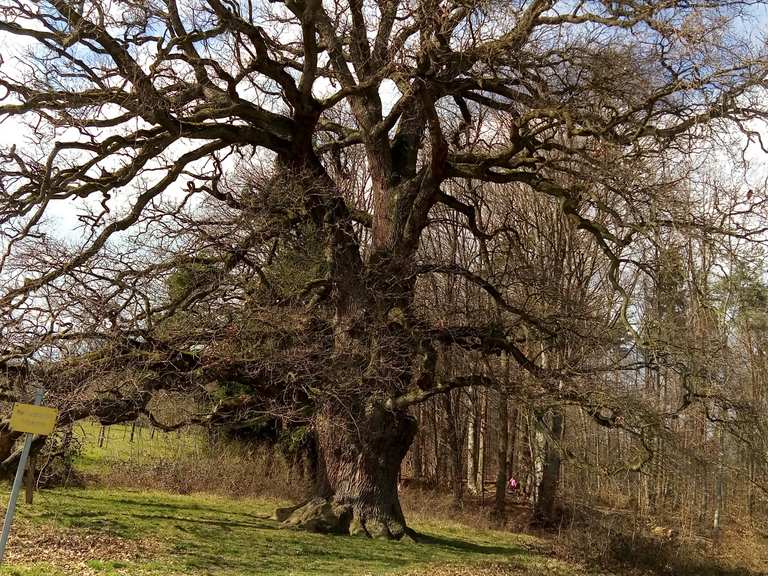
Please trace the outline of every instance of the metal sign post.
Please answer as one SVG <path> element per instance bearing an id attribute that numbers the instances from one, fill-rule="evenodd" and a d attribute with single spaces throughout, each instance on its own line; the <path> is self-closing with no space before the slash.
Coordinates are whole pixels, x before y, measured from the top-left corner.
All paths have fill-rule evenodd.
<path id="1" fill-rule="evenodd" d="M 32 408 L 28 405 L 17 405 L 14 409 L 14 416 L 11 423 L 12 428 L 19 431 L 26 431 L 24 444 L 12 488 L 8 505 L 5 516 L 2 532 L 0 536 L 0 564 L 2 563 L 9 536 L 18 497 L 23 480 L 25 468 L 28 460 L 34 434 L 31 432 L 40 426 L 40 422 L 25 422 L 23 418 L 18 419 L 17 407 L 23 407 Z M 38 389 L 34 402 L 34 407 L 39 407 L 43 398 L 43 393 L 42 389 Z M 21 426 L 14 427 L 14 417 L 18 422 L 22 422 Z M 42 417 L 47 419 L 47 414 L 43 412 Z M 25 427 L 25 423 L 27 429 L 31 429 L 32 431 L 21 430 Z M 38 408 L 39 412 L 47 409 Z M 52 430 L 44 433 L 49 435 Z M 34 408 L 32 412 L 34 415 Z"/>

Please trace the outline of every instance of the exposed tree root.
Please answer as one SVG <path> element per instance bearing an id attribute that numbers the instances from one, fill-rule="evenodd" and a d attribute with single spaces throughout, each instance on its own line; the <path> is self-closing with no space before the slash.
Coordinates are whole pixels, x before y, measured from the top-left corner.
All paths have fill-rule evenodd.
<path id="1" fill-rule="evenodd" d="M 404 538 L 413 541 L 417 540 L 417 533 L 406 526 L 400 514 L 384 514 L 380 512 L 366 512 L 348 504 L 340 503 L 328 498 L 316 497 L 295 506 L 277 509 L 273 517 L 287 528 L 295 528 L 314 532 L 336 534 L 345 534 L 380 539 L 400 540 Z"/>

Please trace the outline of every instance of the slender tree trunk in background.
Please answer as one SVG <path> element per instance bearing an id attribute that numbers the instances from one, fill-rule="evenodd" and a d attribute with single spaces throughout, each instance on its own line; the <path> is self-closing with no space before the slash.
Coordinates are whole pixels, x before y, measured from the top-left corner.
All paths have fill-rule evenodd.
<path id="1" fill-rule="evenodd" d="M 638 494 L 640 516 L 647 517 L 650 511 L 649 506 L 649 477 L 645 474 L 641 474 L 639 484 L 639 496 Z"/>
<path id="2" fill-rule="evenodd" d="M 439 467 L 440 473 L 437 484 L 440 488 L 450 489 L 451 475 L 450 449 L 448 445 L 445 420 L 445 413 L 440 407 L 442 403 L 440 400 L 435 400 L 435 410 L 439 413 L 440 421 L 440 426 L 438 444 L 440 453 L 439 457 L 440 463 Z"/>
<path id="3" fill-rule="evenodd" d="M 599 434 L 595 434 L 594 448 L 595 460 L 595 468 L 598 472 L 595 474 L 596 484 L 596 493 L 599 497 L 602 491 L 602 475 L 600 472 L 601 459 L 599 438 Z"/>
<path id="4" fill-rule="evenodd" d="M 443 403 L 446 414 L 447 424 L 447 433 L 451 456 L 451 480 L 454 505 L 460 506 L 463 496 L 462 465 L 462 451 L 456 425 L 456 417 L 453 406 L 454 405 L 451 393 L 443 394 Z"/>
<path id="5" fill-rule="evenodd" d="M 518 423 L 520 412 L 517 406 L 513 407 L 508 420 L 508 438 L 507 471 L 508 475 L 515 476 L 518 481 L 518 491 L 520 488 L 520 480 L 518 470 L 518 457 L 517 453 L 518 433 Z"/>
<path id="6" fill-rule="evenodd" d="M 694 490 L 696 497 L 694 501 L 698 500 L 699 504 L 696 508 L 698 515 L 696 520 L 697 524 L 702 525 L 709 524 L 710 520 L 710 491 L 709 487 L 711 470 L 704 466 L 700 466 L 700 473 L 696 475 Z M 699 418 L 699 422 L 697 434 L 699 442 L 704 446 L 707 442 L 707 421 L 704 415 Z"/>
<path id="7" fill-rule="evenodd" d="M 664 460 L 664 445 L 658 437 L 655 442 L 655 456 L 653 464 L 653 485 L 650 496 L 649 503 L 650 511 L 655 514 L 664 510 L 664 470 L 663 466 Z"/>
<path id="8" fill-rule="evenodd" d="M 538 487 L 540 482 L 542 469 L 542 462 L 540 456 L 541 451 L 540 446 L 542 442 L 541 433 L 536 427 L 534 423 L 535 416 L 531 410 L 528 410 L 526 416 L 524 427 L 526 435 L 526 441 L 528 463 L 527 467 L 528 473 L 526 479 L 526 491 L 531 502 L 535 503 L 538 497 Z"/>
<path id="9" fill-rule="evenodd" d="M 748 466 L 749 481 L 747 485 L 747 506 L 749 519 L 752 521 L 754 516 L 754 486 L 753 486 L 755 474 L 754 454 L 750 450 L 748 458 L 749 461 Z"/>
<path id="10" fill-rule="evenodd" d="M 478 422 L 474 390 L 469 387 L 469 397 L 470 401 L 467 412 L 468 416 L 467 433 L 467 491 L 475 496 L 478 492 L 477 483 L 477 466 L 476 466 L 478 454 L 477 435 L 477 428 Z"/>
<path id="11" fill-rule="evenodd" d="M 434 455 L 434 467 L 431 480 L 434 481 L 435 485 L 440 485 L 443 472 L 443 462 L 444 460 L 440 448 L 440 429 L 438 412 L 437 407 L 431 404 L 430 409 L 432 428 L 432 448 Z"/>
<path id="12" fill-rule="evenodd" d="M 548 440 L 545 446 L 543 467 L 541 481 L 539 485 L 538 496 L 534 513 L 534 520 L 538 525 L 549 526 L 557 521 L 555 511 L 561 468 L 561 458 L 558 446 L 552 441 Z M 561 410 L 556 409 L 551 412 L 551 426 L 549 426 L 551 437 L 559 442 L 562 438 L 564 417 Z M 543 417 L 540 424 L 545 425 Z"/>
<path id="13" fill-rule="evenodd" d="M 715 506 L 713 518 L 713 529 L 716 535 L 719 535 L 722 524 L 722 520 L 724 500 L 724 437 L 722 426 L 719 431 L 719 449 L 718 460 L 715 483 Z"/>
<path id="14" fill-rule="evenodd" d="M 597 468 L 592 460 L 591 455 L 588 449 L 589 445 L 589 432 L 587 418 L 582 409 L 578 411 L 581 434 L 581 442 L 583 446 L 585 462 L 586 466 L 584 466 L 579 474 L 582 485 L 590 495 L 594 495 L 596 491 L 593 479 L 593 473 Z"/>
<path id="15" fill-rule="evenodd" d="M 497 521 L 502 523 L 506 515 L 506 491 L 508 471 L 508 463 L 509 437 L 508 422 L 509 418 L 508 411 L 508 399 L 505 391 L 499 388 L 498 411 L 498 424 L 499 434 L 497 448 L 497 470 L 496 487 L 494 509 L 494 515 Z"/>
<path id="16" fill-rule="evenodd" d="M 483 498 L 485 491 L 485 456 L 487 425 L 487 411 L 488 403 L 487 392 L 483 389 L 479 390 L 480 398 L 480 411 L 478 415 L 477 438 L 477 478 L 476 483 L 477 489 Z"/>
<path id="17" fill-rule="evenodd" d="M 422 451 L 423 437 L 423 433 L 419 433 L 415 440 L 411 451 L 412 459 L 412 473 L 415 480 L 420 480 L 423 475 L 423 456 Z M 415 407 L 416 413 L 416 418 L 419 425 L 421 425 L 423 416 L 421 406 Z"/>
<path id="18" fill-rule="evenodd" d="M 713 519 L 713 529 L 717 535 L 720 532 L 722 521 L 723 491 L 723 481 L 721 468 L 718 465 L 718 470 L 715 485 L 715 503 Z"/>

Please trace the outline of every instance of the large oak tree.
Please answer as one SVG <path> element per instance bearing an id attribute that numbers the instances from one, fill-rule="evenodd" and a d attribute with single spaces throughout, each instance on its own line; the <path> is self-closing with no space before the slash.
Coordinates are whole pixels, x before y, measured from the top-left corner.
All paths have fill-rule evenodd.
<path id="1" fill-rule="evenodd" d="M 453 354 L 507 355 L 536 382 L 525 391 L 583 404 L 603 425 L 633 427 L 632 417 L 616 415 L 606 391 L 594 395 L 589 375 L 605 368 L 544 360 L 525 344 L 531 335 L 561 351 L 563 338 L 595 341 L 592 351 L 642 338 L 633 322 L 628 276 L 650 272 L 643 256 L 662 228 L 761 239 L 763 190 L 719 195 L 700 212 L 694 199 L 707 197 L 706 181 L 693 178 L 707 152 L 738 137 L 758 142 L 768 63 L 764 42 L 746 31 L 763 3 L 734 0 L 599 1 L 489 0 L 269 0 L 148 0 L 1 2 L 0 34 L 16 51 L 2 56 L 0 120 L 20 133 L 0 153 L 2 364 L 11 377 L 26 375 L 23 362 L 37 362 L 62 389 L 76 391 L 78 382 L 122 374 L 120 393 L 71 402 L 68 419 L 92 413 L 108 421 L 143 413 L 156 390 L 237 382 L 255 393 L 220 406 L 207 420 L 254 405 L 272 413 L 310 413 L 319 446 L 317 498 L 287 518 L 299 526 L 398 538 L 409 532 L 397 497 L 397 473 L 417 430 L 408 406 L 459 386 L 489 385 L 489 371 L 471 371 L 446 379 L 440 364 Z M 598 311 L 569 306 L 567 314 L 550 313 L 547 294 L 528 294 L 498 270 L 514 270 L 515 199 L 533 194 L 557 202 L 566 222 L 602 259 L 594 274 L 613 291 Z M 458 278 L 486 295 L 492 314 L 450 315 L 423 295 L 424 278 Z M 78 236 L 55 240 L 46 219 L 67 203 L 81 212 Z M 435 247 L 451 243 L 451 230 L 480 255 L 476 265 L 446 261 Z"/>

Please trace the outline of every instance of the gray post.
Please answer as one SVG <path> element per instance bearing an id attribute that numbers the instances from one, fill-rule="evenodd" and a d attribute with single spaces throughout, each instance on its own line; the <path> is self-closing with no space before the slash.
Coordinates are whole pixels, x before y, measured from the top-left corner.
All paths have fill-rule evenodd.
<path id="1" fill-rule="evenodd" d="M 32 443 L 33 434 L 25 433 L 25 440 L 12 488 L 8 505 L 6 512 L 1 536 L 0 537 L 0 564 L 2 564 L 7 544 L 18 497 L 23 480 L 24 474 Z M 42 404 L 43 394 L 42 389 L 38 389 L 34 402 L 35 406 Z"/>

